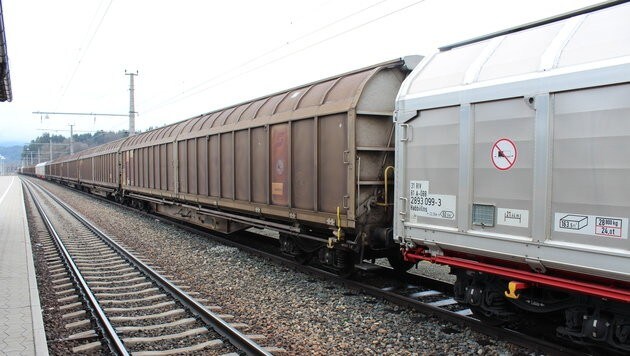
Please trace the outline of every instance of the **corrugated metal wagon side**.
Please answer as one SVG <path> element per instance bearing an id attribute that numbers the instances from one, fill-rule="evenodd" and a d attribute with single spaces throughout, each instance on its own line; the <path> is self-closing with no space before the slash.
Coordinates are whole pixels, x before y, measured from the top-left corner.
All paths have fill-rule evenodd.
<path id="1" fill-rule="evenodd" d="M 82 153 L 75 153 L 75 154 L 64 156 L 56 159 L 50 162 L 50 174 L 49 178 L 59 182 L 63 182 L 64 184 L 77 185 L 79 181 L 79 158 Z"/>
<path id="2" fill-rule="evenodd" d="M 119 162 L 119 152 L 122 145 L 129 138 L 123 138 L 109 143 L 85 150 L 80 153 L 79 163 L 80 183 L 85 189 L 89 189 L 93 192 L 98 192 L 104 195 L 110 195 L 119 189 L 120 177 L 121 170 Z"/>
<path id="3" fill-rule="evenodd" d="M 34 165 L 27 165 L 19 167 L 19 171 L 20 173 L 26 175 L 35 176 L 36 172 L 36 166 Z"/>
<path id="4" fill-rule="evenodd" d="M 424 259 L 452 265 L 458 276 L 458 297 L 474 306 L 479 313 L 506 319 L 517 317 L 516 308 L 540 312 L 566 309 L 567 320 L 595 320 L 595 325 L 608 325 L 591 333 L 589 327 L 567 323 L 566 336 L 621 344 L 624 350 L 630 350 L 630 339 L 620 333 L 608 340 L 601 333 L 630 329 L 630 242 L 628 230 L 630 219 L 630 161 L 627 156 L 630 150 L 630 3 L 620 5 L 449 49 L 426 58 L 408 78 L 397 101 L 397 188 L 395 234 L 408 247 L 407 258 L 413 261 Z M 597 319 L 600 313 L 623 314 L 622 320 Z M 605 307 L 595 305 L 603 300 L 614 301 Z"/>
<path id="5" fill-rule="evenodd" d="M 142 194 L 156 197 L 174 199 L 178 198 L 176 183 L 176 169 L 177 161 L 175 160 L 176 138 L 185 122 L 180 122 L 130 137 L 120 147 L 121 175 L 121 185 L 124 190 L 131 193 Z"/>
<path id="6" fill-rule="evenodd" d="M 386 186 L 386 174 L 392 176 L 394 159 L 393 125 L 392 120 L 394 99 L 402 82 L 409 71 L 407 65 L 415 64 L 419 59 L 414 57 L 385 63 L 324 80 L 200 116 L 157 130 L 138 135 L 124 143 L 121 151 L 124 163 L 123 188 L 132 193 L 151 196 L 156 209 L 162 213 L 187 217 L 191 221 L 227 233 L 252 226 L 267 227 L 280 231 L 283 242 L 288 241 L 290 250 L 296 238 L 319 244 L 329 244 L 331 251 L 337 247 L 350 251 L 358 251 L 365 245 L 385 249 L 394 246 L 386 239 L 390 238 L 392 189 Z M 165 197 L 176 200 L 180 205 L 158 203 Z M 323 256 L 331 261 L 336 256 Z M 365 258 L 375 249 L 368 249 Z"/>

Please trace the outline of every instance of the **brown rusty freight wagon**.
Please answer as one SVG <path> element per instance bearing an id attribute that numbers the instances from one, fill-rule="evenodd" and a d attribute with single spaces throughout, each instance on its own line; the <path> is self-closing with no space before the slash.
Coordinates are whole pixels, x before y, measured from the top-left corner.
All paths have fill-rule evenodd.
<path id="1" fill-rule="evenodd" d="M 306 85 L 206 114 L 126 139 L 120 149 L 122 191 L 125 199 L 139 201 L 158 212 L 226 233 L 254 226 L 279 230 L 282 245 L 286 253 L 303 257 L 309 253 L 318 256 L 321 262 L 340 270 L 364 257 L 386 256 L 395 249 L 391 242 L 392 184 L 394 156 L 393 125 L 392 119 L 395 98 L 402 82 L 420 57 L 410 57 L 384 63 Z"/>

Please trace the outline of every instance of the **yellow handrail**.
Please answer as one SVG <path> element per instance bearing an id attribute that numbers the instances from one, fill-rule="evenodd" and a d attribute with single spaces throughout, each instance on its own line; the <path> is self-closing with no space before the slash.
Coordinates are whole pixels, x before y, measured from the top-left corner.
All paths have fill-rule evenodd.
<path id="1" fill-rule="evenodd" d="M 338 228 L 337 233 L 337 239 L 340 240 L 341 240 L 342 236 L 341 235 L 341 225 L 340 212 L 340 208 L 338 205 L 337 210 L 337 224 Z"/>
<path id="2" fill-rule="evenodd" d="M 393 166 L 389 166 L 385 168 L 384 173 L 384 182 L 385 188 L 384 199 L 384 203 L 376 203 L 376 205 L 381 206 L 388 206 L 391 204 L 388 204 L 388 172 L 390 169 L 395 170 L 395 167 Z"/>

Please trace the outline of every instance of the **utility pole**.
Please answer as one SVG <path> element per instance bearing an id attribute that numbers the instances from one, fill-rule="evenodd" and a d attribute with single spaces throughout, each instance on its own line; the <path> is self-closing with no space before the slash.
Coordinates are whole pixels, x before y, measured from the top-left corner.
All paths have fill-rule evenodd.
<path id="1" fill-rule="evenodd" d="M 49 115 L 62 115 L 85 116 L 91 116 L 95 118 L 98 116 L 121 117 L 127 117 L 127 114 L 98 113 L 92 113 L 70 112 L 46 112 L 36 111 L 31 113 L 33 114 L 46 115 L 46 119 L 49 119 Z M 50 149 L 51 161 L 52 159 L 52 139 L 50 139 L 50 143 L 51 147 Z M 71 129 L 71 134 L 70 139 L 72 144 L 73 137 L 72 139 L 72 127 L 75 125 L 70 125 Z M 52 131 L 68 131 L 66 130 L 49 130 Z M 71 144 L 71 153 L 73 153 L 73 147 Z M 44 131 L 49 131 L 48 129 Z M 85 132 L 87 131 L 82 131 Z"/>
<path id="2" fill-rule="evenodd" d="M 136 111 L 135 113 L 134 92 L 135 88 L 134 87 L 134 76 L 138 76 L 138 71 L 134 72 L 128 72 L 125 69 L 125 75 L 128 75 L 130 78 L 130 85 L 129 89 L 130 93 L 130 97 L 129 120 L 129 136 L 135 135 L 135 117 Z"/>
<path id="3" fill-rule="evenodd" d="M 42 158 L 37 160 L 40 162 L 43 160 L 43 156 L 47 154 L 44 153 L 45 149 L 46 144 L 49 148 L 49 161 L 52 161 L 54 157 L 53 146 L 61 146 L 65 148 L 66 149 L 68 149 L 69 145 L 69 143 L 52 143 L 52 139 L 50 138 L 48 143 L 31 143 L 32 146 L 34 144 L 39 146 L 38 149 L 38 153 Z M 66 154 L 69 152 L 56 152 L 62 154 Z M 29 150 L 27 149 L 27 153 L 24 154 L 27 154 Z M 67 131 L 69 130 L 64 130 Z"/>
<path id="4" fill-rule="evenodd" d="M 70 154 L 72 154 L 74 153 L 73 142 L 73 124 L 70 124 Z"/>

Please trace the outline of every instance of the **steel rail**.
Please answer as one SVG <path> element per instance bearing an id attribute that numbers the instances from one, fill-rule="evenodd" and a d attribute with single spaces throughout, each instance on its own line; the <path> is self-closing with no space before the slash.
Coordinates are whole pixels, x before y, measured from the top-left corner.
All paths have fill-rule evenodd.
<path id="1" fill-rule="evenodd" d="M 289 258 L 249 246 L 213 233 L 201 230 L 197 227 L 184 224 L 166 217 L 158 216 L 131 208 L 121 206 L 144 215 L 170 224 L 213 240 L 239 249 L 270 260 L 281 265 L 292 268 L 300 272 L 327 280 L 344 286 L 355 291 L 359 291 L 371 296 L 385 299 L 395 304 L 407 307 L 457 324 L 466 326 L 480 333 L 539 352 L 556 355 L 588 355 L 570 348 L 513 330 L 497 326 L 488 325 L 473 317 L 461 315 L 397 293 L 382 290 L 377 287 L 341 276 L 315 267 L 298 263 Z M 407 273 L 400 278 L 418 278 L 427 282 L 420 284 L 444 291 L 444 285 L 448 283 L 421 276 L 413 275 Z"/>
<path id="2" fill-rule="evenodd" d="M 428 304 L 407 296 L 393 292 L 380 289 L 371 285 L 357 281 L 348 280 L 350 281 L 342 281 L 347 287 L 361 290 L 370 295 L 385 299 L 397 305 L 405 306 L 424 313 L 430 314 L 451 322 L 466 326 L 473 330 L 489 336 L 500 338 L 500 340 L 505 341 L 540 352 L 556 355 L 582 355 L 573 349 L 544 340 L 513 330 L 497 326 L 488 325 L 473 317 L 458 314 L 455 312 Z"/>
<path id="3" fill-rule="evenodd" d="M 249 246 L 213 233 L 201 230 L 195 226 L 188 225 L 162 216 L 140 211 L 117 203 L 112 203 L 116 205 L 189 231 L 223 244 L 228 245 L 264 258 L 306 274 L 324 279 L 371 296 L 385 299 L 395 304 L 407 307 L 457 324 L 466 326 L 480 333 L 539 352 L 556 355 L 588 355 L 570 348 L 513 330 L 486 324 L 473 317 L 461 315 L 442 308 L 433 306 L 418 300 L 396 293 L 382 290 L 377 287 L 341 276 L 312 266 L 303 265 L 283 256 Z M 448 283 L 421 276 L 413 275 L 407 273 L 400 278 L 419 278 L 426 282 L 421 284 L 443 291 L 444 285 Z"/>
<path id="4" fill-rule="evenodd" d="M 77 189 L 65 187 L 90 197 L 168 224 L 202 236 L 223 244 L 237 248 L 306 274 L 322 278 L 342 285 L 350 289 L 360 291 L 372 296 L 385 299 L 397 305 L 405 306 L 420 312 L 426 313 L 451 322 L 466 326 L 477 332 L 536 351 L 556 355 L 588 355 L 576 350 L 512 330 L 486 324 L 473 317 L 465 316 L 434 306 L 412 298 L 391 292 L 385 291 L 373 286 L 346 278 L 311 266 L 299 264 L 291 259 L 241 243 L 232 238 L 228 239 L 214 232 L 209 232 L 162 215 L 148 213 L 122 204 L 117 203 L 97 195 L 89 194 Z M 447 282 L 440 281 L 407 273 L 403 278 L 420 278 L 428 283 L 433 289 L 443 289 L 440 285 Z"/>
<path id="5" fill-rule="evenodd" d="M 24 183 L 47 229 L 51 235 L 61 254 L 63 259 L 80 291 L 88 305 L 102 334 L 107 342 L 109 349 L 114 353 L 118 355 L 128 356 L 129 354 L 122 340 L 121 340 L 93 294 L 87 284 L 66 248 L 64 244 L 43 208 L 40 202 L 31 189 L 31 185 L 35 186 L 33 182 Z"/>
<path id="6" fill-rule="evenodd" d="M 202 304 L 198 302 L 187 293 L 173 284 L 150 267 L 138 259 L 121 246 L 68 205 L 56 197 L 49 191 L 42 187 L 39 187 L 57 203 L 86 227 L 135 267 L 150 277 L 164 290 L 176 299 L 195 314 L 205 323 L 218 333 L 227 339 L 235 347 L 249 355 L 264 355 L 271 356 L 272 354 L 225 321 L 216 314 L 209 310 Z"/>

